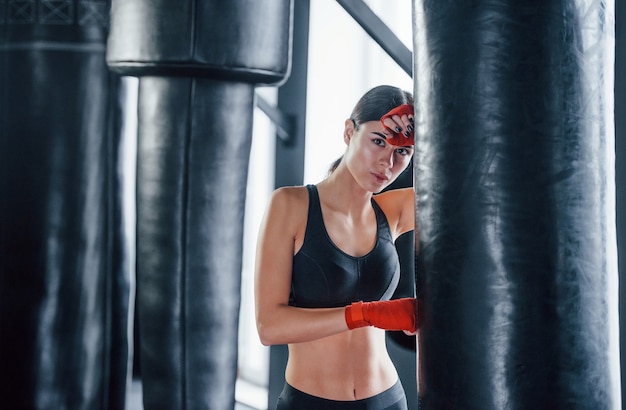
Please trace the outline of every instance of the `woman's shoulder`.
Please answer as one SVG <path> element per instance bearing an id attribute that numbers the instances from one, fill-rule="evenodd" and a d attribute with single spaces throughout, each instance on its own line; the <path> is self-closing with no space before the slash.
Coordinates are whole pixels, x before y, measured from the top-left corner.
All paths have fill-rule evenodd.
<path id="1" fill-rule="evenodd" d="M 297 212 L 304 207 L 308 207 L 308 191 L 306 186 L 288 186 L 284 187 L 281 187 L 274 190 L 270 198 L 269 204 L 270 208 L 278 209 L 286 215 L 295 211 Z"/>
<path id="2" fill-rule="evenodd" d="M 389 190 L 379 194 L 375 195 L 374 199 L 385 214 L 394 234 L 394 238 L 410 230 L 415 229 L 415 197 L 413 187 Z"/>
<path id="3" fill-rule="evenodd" d="M 308 190 L 306 186 L 284 186 L 277 189 L 273 191 L 272 196 L 272 200 L 294 202 L 299 202 L 304 200 L 308 200 Z"/>
<path id="4" fill-rule="evenodd" d="M 403 206 L 409 203 L 414 204 L 414 191 L 412 187 L 393 189 L 381 193 L 374 196 L 374 198 L 378 204 L 382 206 L 384 204 L 390 205 Z"/>

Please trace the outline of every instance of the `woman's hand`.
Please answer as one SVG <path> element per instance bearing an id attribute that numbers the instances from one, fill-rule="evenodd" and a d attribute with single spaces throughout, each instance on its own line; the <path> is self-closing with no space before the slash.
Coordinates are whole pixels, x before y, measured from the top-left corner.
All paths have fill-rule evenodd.
<path id="1" fill-rule="evenodd" d="M 345 313 L 346 323 L 350 329 L 367 326 L 372 326 L 386 330 L 402 330 L 412 333 L 416 332 L 418 326 L 417 319 L 417 302 L 415 298 L 401 298 L 391 300 L 367 302 L 356 302 L 347 307 Z"/>
<path id="2" fill-rule="evenodd" d="M 390 111 L 381 117 L 381 124 L 394 136 L 387 139 L 387 142 L 393 145 L 402 146 L 414 145 L 414 109 L 412 104 L 403 104 Z"/>

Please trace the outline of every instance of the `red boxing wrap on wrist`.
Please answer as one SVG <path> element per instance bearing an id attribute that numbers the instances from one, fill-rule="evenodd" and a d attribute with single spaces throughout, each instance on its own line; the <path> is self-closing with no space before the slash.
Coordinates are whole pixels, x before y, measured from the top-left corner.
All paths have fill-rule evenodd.
<path id="1" fill-rule="evenodd" d="M 355 302 L 345 308 L 345 318 L 349 329 L 353 329 L 366 326 L 372 326 L 386 330 L 403 330 L 411 332 L 415 332 L 417 327 L 416 321 L 417 307 L 416 298 L 403 298 L 385 301 L 363 302 Z"/>
<path id="2" fill-rule="evenodd" d="M 403 104 L 393 109 L 381 117 L 380 121 L 387 131 L 388 130 L 392 135 L 392 137 L 385 139 L 389 144 L 397 146 L 403 146 L 414 145 L 414 132 L 410 130 L 410 137 L 405 136 L 402 132 L 397 133 L 384 124 L 384 120 L 398 114 L 399 118 L 405 115 L 413 117 L 414 113 L 414 108 L 412 104 Z"/>

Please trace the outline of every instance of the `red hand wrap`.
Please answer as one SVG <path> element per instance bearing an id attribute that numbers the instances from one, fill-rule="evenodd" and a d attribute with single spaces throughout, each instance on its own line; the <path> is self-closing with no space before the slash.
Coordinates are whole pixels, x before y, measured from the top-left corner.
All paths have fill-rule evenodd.
<path id="1" fill-rule="evenodd" d="M 410 136 L 406 137 L 402 132 L 397 133 L 389 128 L 384 124 L 384 120 L 391 117 L 395 115 L 402 117 L 403 115 L 412 116 L 414 115 L 414 108 L 412 104 L 403 104 L 393 109 L 381 117 L 381 122 L 386 129 L 391 132 L 393 136 L 385 141 L 393 145 L 400 146 L 414 145 L 414 132 L 410 130 Z"/>
<path id="2" fill-rule="evenodd" d="M 366 326 L 372 326 L 387 330 L 405 330 L 411 332 L 415 332 L 417 327 L 416 321 L 417 307 L 416 298 L 404 298 L 385 301 L 363 302 L 355 302 L 345 308 L 345 318 L 349 329 L 353 329 Z"/>

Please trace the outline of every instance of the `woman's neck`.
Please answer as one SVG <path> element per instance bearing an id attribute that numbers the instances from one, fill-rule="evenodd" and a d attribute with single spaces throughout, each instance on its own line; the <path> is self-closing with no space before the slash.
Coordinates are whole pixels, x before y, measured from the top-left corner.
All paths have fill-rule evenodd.
<path id="1" fill-rule="evenodd" d="M 349 172 L 342 172 L 338 169 L 332 174 L 324 180 L 317 184 L 318 190 L 324 202 L 331 206 L 334 209 L 340 209 L 347 214 L 356 215 L 363 215 L 364 212 L 371 212 L 371 204 L 372 192 L 366 191 L 357 183 Z"/>

